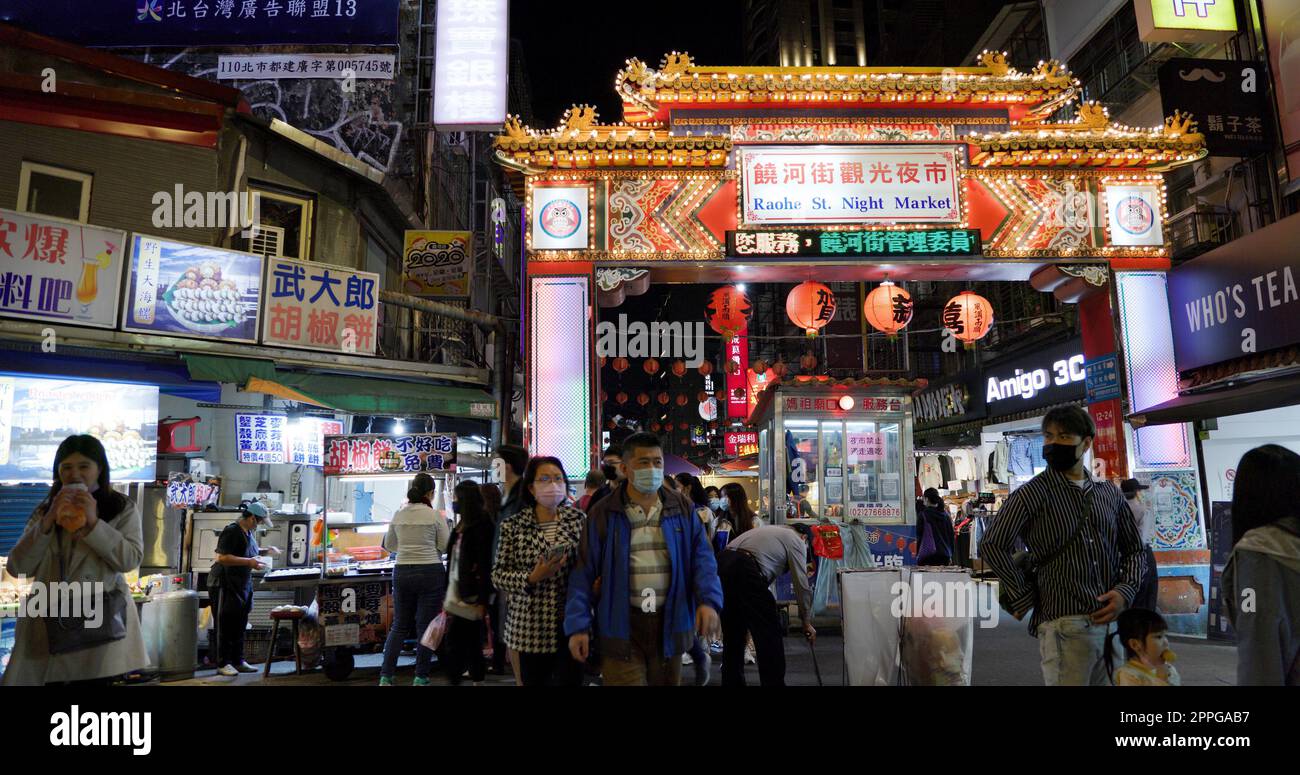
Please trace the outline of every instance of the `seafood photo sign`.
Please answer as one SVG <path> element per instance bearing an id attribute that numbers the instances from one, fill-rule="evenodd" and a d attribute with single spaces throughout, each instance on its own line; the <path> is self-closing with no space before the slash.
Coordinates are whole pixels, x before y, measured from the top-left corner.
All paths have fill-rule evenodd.
<path id="1" fill-rule="evenodd" d="M 176 242 L 143 235 L 133 235 L 123 329 L 144 333 L 159 333 L 256 343 L 258 331 L 263 257 L 254 254 Z"/>

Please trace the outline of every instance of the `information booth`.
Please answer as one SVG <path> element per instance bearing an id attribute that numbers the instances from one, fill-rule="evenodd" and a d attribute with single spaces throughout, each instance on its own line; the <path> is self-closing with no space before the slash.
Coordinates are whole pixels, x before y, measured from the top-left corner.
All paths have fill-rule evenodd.
<path id="1" fill-rule="evenodd" d="M 803 376 L 769 387 L 761 396 L 749 423 L 759 431 L 760 517 L 774 524 L 806 519 L 885 525 L 910 524 L 915 520 L 915 464 L 912 452 L 913 395 L 926 386 L 926 381 L 855 379 L 843 380 Z"/>

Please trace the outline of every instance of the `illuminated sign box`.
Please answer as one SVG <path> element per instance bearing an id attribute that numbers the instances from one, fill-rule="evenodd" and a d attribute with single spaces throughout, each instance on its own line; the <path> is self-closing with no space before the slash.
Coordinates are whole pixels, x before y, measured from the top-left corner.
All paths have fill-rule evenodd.
<path id="1" fill-rule="evenodd" d="M 494 131 L 504 123 L 506 116 L 509 37 L 508 30 L 509 0 L 441 0 L 437 5 L 435 80 L 434 87 L 434 123 L 440 131 Z"/>
<path id="2" fill-rule="evenodd" d="M 1216 43 L 1225 40 L 1238 29 L 1233 0 L 1134 0 L 1140 39 L 1146 42 Z"/>
<path id="3" fill-rule="evenodd" d="M 974 229 L 932 229 L 912 231 L 890 230 L 836 231 L 767 231 L 761 232 L 727 231 L 727 247 L 729 255 L 764 258 L 842 257 L 859 258 L 926 258 L 938 256 L 980 256 L 982 251 L 979 231 Z"/>

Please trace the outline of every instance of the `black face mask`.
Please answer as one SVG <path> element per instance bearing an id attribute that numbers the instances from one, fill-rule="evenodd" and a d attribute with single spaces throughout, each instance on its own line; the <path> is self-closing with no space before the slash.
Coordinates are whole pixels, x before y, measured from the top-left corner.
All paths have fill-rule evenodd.
<path id="1" fill-rule="evenodd" d="M 1051 469 L 1063 473 L 1073 468 L 1078 461 L 1079 457 L 1076 445 L 1058 444 L 1044 444 L 1043 449 L 1043 457 Z"/>

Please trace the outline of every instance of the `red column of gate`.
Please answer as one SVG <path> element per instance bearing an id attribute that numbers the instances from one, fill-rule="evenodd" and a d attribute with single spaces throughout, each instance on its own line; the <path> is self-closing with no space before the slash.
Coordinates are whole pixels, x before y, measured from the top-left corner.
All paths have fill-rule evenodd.
<path id="1" fill-rule="evenodd" d="M 1123 427 L 1122 398 L 1115 398 L 1087 405 L 1097 427 L 1097 436 L 1093 444 L 1094 472 L 1098 477 L 1115 480 L 1129 478 L 1128 459 Z M 1097 292 L 1081 300 L 1078 305 L 1085 360 L 1091 363 L 1094 359 L 1116 355 L 1115 326 L 1109 292 Z"/>

